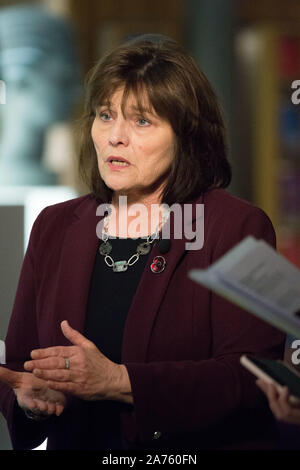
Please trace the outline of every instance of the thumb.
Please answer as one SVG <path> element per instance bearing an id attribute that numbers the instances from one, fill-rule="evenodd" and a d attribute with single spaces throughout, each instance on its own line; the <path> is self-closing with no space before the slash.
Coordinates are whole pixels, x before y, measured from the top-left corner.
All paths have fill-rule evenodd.
<path id="1" fill-rule="evenodd" d="M 0 367 L 0 382 L 4 383 L 12 388 L 17 388 L 20 382 L 19 377 L 21 373 L 17 373 L 19 372 L 12 371 L 3 367 Z"/>
<path id="2" fill-rule="evenodd" d="M 94 347 L 94 343 L 93 343 L 76 330 L 72 328 L 66 320 L 65 320 L 61 322 L 61 328 L 64 335 L 73 345 L 79 346 L 85 348 L 89 348 Z"/>

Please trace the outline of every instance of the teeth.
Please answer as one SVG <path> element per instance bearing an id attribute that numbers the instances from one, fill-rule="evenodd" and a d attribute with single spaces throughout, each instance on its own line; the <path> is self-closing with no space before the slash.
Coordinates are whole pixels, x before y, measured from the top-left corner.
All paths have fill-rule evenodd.
<path id="1" fill-rule="evenodd" d="M 129 165 L 125 162 L 116 160 L 112 160 L 111 163 L 115 164 L 113 165 L 123 166 L 127 166 Z"/>

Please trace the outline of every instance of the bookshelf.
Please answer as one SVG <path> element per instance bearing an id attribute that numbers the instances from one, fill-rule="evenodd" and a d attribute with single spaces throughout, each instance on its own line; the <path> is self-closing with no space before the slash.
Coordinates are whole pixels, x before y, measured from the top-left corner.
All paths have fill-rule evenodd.
<path id="1" fill-rule="evenodd" d="M 300 79 L 300 33 L 292 28 L 285 25 L 281 26 L 275 25 L 261 24 L 241 29 L 237 35 L 236 42 L 236 53 L 239 73 L 244 79 L 239 81 L 239 93 L 243 93 L 243 87 L 252 92 L 247 101 L 252 103 L 247 110 L 244 100 L 244 109 L 240 109 L 240 113 L 250 113 L 251 125 L 247 135 L 247 141 L 251 148 L 252 173 L 251 178 L 251 192 L 253 202 L 267 212 L 274 225 L 277 235 L 278 250 L 300 268 L 300 105 L 292 103 L 292 95 L 295 90 L 291 88 L 293 82 Z"/>

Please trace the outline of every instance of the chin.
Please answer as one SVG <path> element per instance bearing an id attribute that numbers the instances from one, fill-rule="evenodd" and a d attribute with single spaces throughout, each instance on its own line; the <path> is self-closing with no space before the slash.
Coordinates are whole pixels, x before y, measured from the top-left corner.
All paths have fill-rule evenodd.
<path id="1" fill-rule="evenodd" d="M 130 191 L 130 188 L 124 187 L 124 185 L 113 184 L 112 182 L 106 181 L 105 182 L 106 186 L 114 192 L 122 193 L 127 194 L 128 191 Z"/>
<path id="2" fill-rule="evenodd" d="M 107 178 L 103 178 L 104 181 L 107 187 L 108 187 L 113 191 L 118 191 L 116 192 L 123 191 L 125 192 L 130 191 L 130 185 L 127 185 L 118 178 L 113 178 L 109 177 Z"/>

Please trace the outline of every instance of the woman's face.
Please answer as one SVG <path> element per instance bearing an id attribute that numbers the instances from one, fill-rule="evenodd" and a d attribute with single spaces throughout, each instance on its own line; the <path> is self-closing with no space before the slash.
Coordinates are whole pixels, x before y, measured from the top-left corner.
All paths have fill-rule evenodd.
<path id="1" fill-rule="evenodd" d="M 106 185 L 117 194 L 124 194 L 141 198 L 153 184 L 160 180 L 164 183 L 169 169 L 174 157 L 175 135 L 169 123 L 149 111 L 141 115 L 137 108 L 137 104 L 134 95 L 129 95 L 123 116 L 121 106 L 123 93 L 123 88 L 119 88 L 112 96 L 110 100 L 110 106 L 99 106 L 92 126 L 91 133 L 97 155 L 99 172 Z"/>

